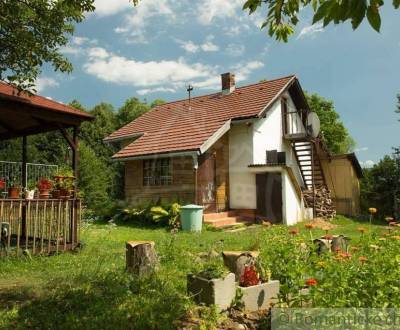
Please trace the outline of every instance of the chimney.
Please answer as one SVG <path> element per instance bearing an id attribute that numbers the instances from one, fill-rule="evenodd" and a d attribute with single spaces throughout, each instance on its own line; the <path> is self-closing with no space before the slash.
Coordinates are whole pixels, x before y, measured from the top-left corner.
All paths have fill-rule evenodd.
<path id="1" fill-rule="evenodd" d="M 229 72 L 227 73 L 225 73 L 221 74 L 222 90 L 222 94 L 224 95 L 228 95 L 232 93 L 235 89 L 235 75 Z"/>

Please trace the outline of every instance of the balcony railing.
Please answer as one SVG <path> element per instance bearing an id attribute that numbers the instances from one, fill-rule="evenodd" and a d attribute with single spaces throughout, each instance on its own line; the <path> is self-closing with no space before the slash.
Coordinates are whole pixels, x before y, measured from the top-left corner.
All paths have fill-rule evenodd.
<path id="1" fill-rule="evenodd" d="M 73 249 L 78 245 L 79 239 L 79 227 L 81 219 L 81 201 L 78 199 L 36 199 L 32 200 L 18 199 L 0 199 L 0 225 L 1 231 L 0 256 L 9 255 L 18 255 L 28 251 L 32 254 L 49 254 Z"/>
<path id="2" fill-rule="evenodd" d="M 307 137 L 307 131 L 305 128 L 302 117 L 298 111 L 291 111 L 284 113 L 283 120 L 284 120 L 283 127 L 284 133 L 284 137 L 288 139 L 301 139 Z"/>

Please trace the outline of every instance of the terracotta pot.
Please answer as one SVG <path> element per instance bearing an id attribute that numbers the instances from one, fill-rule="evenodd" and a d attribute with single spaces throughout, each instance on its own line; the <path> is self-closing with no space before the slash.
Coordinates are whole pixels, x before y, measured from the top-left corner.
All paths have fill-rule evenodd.
<path id="1" fill-rule="evenodd" d="M 8 190 L 8 197 L 11 199 L 19 199 L 20 197 L 20 188 L 18 187 L 10 187 Z"/>
<path id="2" fill-rule="evenodd" d="M 6 182 L 5 181 L 1 179 L 0 182 L 0 190 L 4 190 L 6 186 Z"/>
<path id="3" fill-rule="evenodd" d="M 40 190 L 39 194 L 39 198 L 42 199 L 49 199 L 50 193 L 49 189 L 44 189 Z"/>
<path id="4" fill-rule="evenodd" d="M 52 198 L 55 199 L 59 199 L 60 197 L 60 190 L 58 189 L 54 190 L 52 192 Z"/>
<path id="5" fill-rule="evenodd" d="M 67 199 L 70 198 L 70 193 L 69 191 L 64 189 L 61 189 L 59 190 L 60 194 L 59 198 L 63 199 Z"/>

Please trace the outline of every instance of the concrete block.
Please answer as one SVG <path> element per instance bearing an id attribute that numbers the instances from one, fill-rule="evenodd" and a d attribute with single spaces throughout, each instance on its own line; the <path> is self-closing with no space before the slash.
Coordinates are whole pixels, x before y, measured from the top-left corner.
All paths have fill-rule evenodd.
<path id="1" fill-rule="evenodd" d="M 273 280 L 258 285 L 246 287 L 239 287 L 242 293 L 242 302 L 246 311 L 255 311 L 259 310 L 268 309 L 270 305 L 278 302 L 279 288 L 280 284 L 278 280 Z"/>
<path id="2" fill-rule="evenodd" d="M 211 279 L 212 280 L 207 279 L 191 274 L 187 275 L 187 290 L 189 295 L 193 296 L 194 300 L 198 303 L 202 303 L 208 305 L 216 305 L 218 310 L 225 310 L 231 305 L 232 301 L 235 297 L 236 290 L 235 279 L 235 274 L 229 273 L 225 278 Z"/>

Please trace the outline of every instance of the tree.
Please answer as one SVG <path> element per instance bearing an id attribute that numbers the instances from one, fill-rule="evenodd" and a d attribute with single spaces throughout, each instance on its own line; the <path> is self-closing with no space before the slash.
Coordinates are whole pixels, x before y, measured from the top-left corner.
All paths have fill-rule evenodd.
<path id="1" fill-rule="evenodd" d="M 380 9 L 384 4 L 384 0 L 349 0 L 345 1 L 333 0 L 258 0 L 246 0 L 243 9 L 248 10 L 250 14 L 265 8 L 267 12 L 266 17 L 262 25 L 262 28 L 268 27 L 268 32 L 270 36 L 274 36 L 277 40 L 287 42 L 289 36 L 294 33 L 294 27 L 298 24 L 300 11 L 311 6 L 314 13 L 312 24 L 322 22 L 324 27 L 331 23 L 338 24 L 350 21 L 354 30 L 357 29 L 362 22 L 366 17 L 371 27 L 379 33 L 381 24 Z M 393 7 L 398 10 L 400 6 L 400 0 L 393 0 Z"/>
<path id="2" fill-rule="evenodd" d="M 126 100 L 124 104 L 118 111 L 117 117 L 117 121 L 118 127 L 121 127 L 132 121 L 140 116 L 151 109 L 150 108 L 146 103 L 141 102 L 135 97 Z"/>
<path id="3" fill-rule="evenodd" d="M 334 154 L 351 152 L 354 148 L 355 144 L 354 140 L 352 139 L 340 118 L 339 114 L 336 111 L 333 102 L 322 97 L 317 94 L 310 95 L 306 94 L 306 97 L 312 111 L 315 111 L 319 116 L 321 124 L 321 130 L 329 151 Z"/>
<path id="4" fill-rule="evenodd" d="M 28 89 L 34 86 L 35 81 L 41 71 L 41 66 L 45 63 L 50 63 L 55 71 L 68 72 L 72 71 L 72 64 L 60 53 L 60 48 L 68 43 L 68 38 L 74 31 L 74 24 L 81 22 L 84 18 L 84 13 L 94 11 L 93 0 L 56 0 L 52 1 L 44 0 L 0 0 L 0 79 L 6 79 L 15 84 L 22 89 Z"/>

